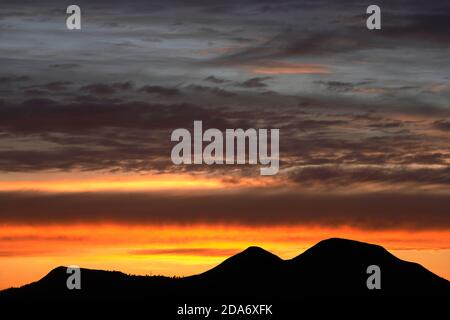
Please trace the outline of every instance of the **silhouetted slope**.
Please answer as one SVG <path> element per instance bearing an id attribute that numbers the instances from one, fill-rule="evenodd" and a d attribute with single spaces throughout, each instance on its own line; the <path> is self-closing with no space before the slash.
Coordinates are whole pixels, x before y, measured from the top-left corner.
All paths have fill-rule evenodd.
<path id="1" fill-rule="evenodd" d="M 188 277 L 183 280 L 189 288 L 197 292 L 198 295 L 208 296 L 210 292 L 215 292 L 215 296 L 220 295 L 225 297 L 250 296 L 254 298 L 265 297 L 272 295 L 279 280 L 280 275 L 284 272 L 285 261 L 273 254 L 259 247 L 250 247 L 243 251 L 229 258 L 214 268 L 199 275 Z"/>
<path id="2" fill-rule="evenodd" d="M 402 261 L 380 246 L 349 240 L 335 238 L 322 241 L 291 260 L 283 260 L 269 252 L 257 247 L 251 247 L 227 259 L 216 267 L 202 274 L 178 279 L 163 277 L 130 276 L 117 272 L 82 269 L 82 290 L 67 290 L 66 283 L 68 275 L 65 267 L 59 267 L 51 271 L 47 276 L 36 282 L 17 289 L 9 289 L 0 293 L 0 299 L 82 299 L 86 300 L 109 299 L 127 300 L 132 299 L 155 301 L 198 299 L 271 299 L 352 298 L 365 299 L 380 298 L 429 298 L 450 299 L 450 283 L 430 272 L 418 264 Z M 368 265 L 378 265 L 381 269 L 381 290 L 367 290 L 366 281 L 369 276 L 366 272 Z"/>
<path id="3" fill-rule="evenodd" d="M 60 266 L 54 269 L 38 281 L 24 286 L 20 288 L 12 288 L 0 292 L 0 301 L 2 296 L 23 299 L 53 299 L 57 300 L 76 299 L 84 300 L 137 299 L 146 299 L 173 294 L 175 279 L 161 276 L 133 276 L 127 275 L 121 272 L 86 269 L 81 268 L 81 290 L 68 290 L 66 284 L 67 278 L 71 275 L 66 273 L 67 267 Z"/>
<path id="4" fill-rule="evenodd" d="M 257 273 L 260 274 L 267 274 L 267 272 L 275 272 L 279 271 L 283 264 L 283 260 L 277 256 L 259 247 L 250 247 L 245 250 L 231 257 L 212 269 L 200 275 L 201 276 L 206 276 L 210 277 L 215 276 L 223 277 L 246 276 Z"/>
<path id="5" fill-rule="evenodd" d="M 360 298 L 371 297 L 395 298 L 408 297 L 430 297 L 449 293 L 449 282 L 435 275 L 416 263 L 407 262 L 399 259 L 380 246 L 346 239 L 332 238 L 320 242 L 293 259 L 286 261 L 289 266 L 290 277 L 298 288 L 306 289 L 309 295 L 320 296 L 331 296 L 349 297 L 356 296 Z M 366 272 L 369 265 L 378 265 L 381 270 L 381 290 L 368 290 L 365 281 L 369 276 Z"/>

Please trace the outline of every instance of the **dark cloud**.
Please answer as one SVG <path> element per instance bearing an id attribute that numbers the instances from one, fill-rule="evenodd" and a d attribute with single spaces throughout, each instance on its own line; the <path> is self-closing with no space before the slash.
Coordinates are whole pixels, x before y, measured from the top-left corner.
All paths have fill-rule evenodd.
<path id="1" fill-rule="evenodd" d="M 19 105 L 11 104 L 0 105 L 0 132 L 9 133 L 9 139 L 19 139 L 14 148 L 1 148 L 0 153 L 0 171 L 9 172 L 55 169 L 64 170 L 115 170 L 130 171 L 165 170 L 171 166 L 170 155 L 170 133 L 177 128 L 187 128 L 192 130 L 193 120 L 206 119 L 205 126 L 223 129 L 233 126 L 228 122 L 222 110 L 214 110 L 191 104 L 155 104 L 139 102 L 116 102 L 108 100 L 92 100 L 87 96 L 85 101 L 73 103 L 60 103 L 54 100 L 40 99 L 30 99 Z"/>
<path id="2" fill-rule="evenodd" d="M 137 102 L 113 103 L 108 100 L 102 100 L 90 102 L 86 101 L 79 103 L 60 103 L 54 100 L 44 99 L 30 99 L 18 105 L 14 104 L 6 104 L 0 107 L 0 128 L 17 132 L 30 133 L 60 132 L 65 133 L 82 133 L 87 131 L 111 127 L 115 128 L 142 129 L 152 130 L 177 128 L 192 124 L 193 120 L 200 119 L 209 119 L 212 125 L 222 128 L 225 122 L 220 119 L 222 115 L 220 110 L 208 109 L 197 105 L 184 103 L 176 104 L 165 104 Z"/>
<path id="3" fill-rule="evenodd" d="M 296 30 L 288 30 L 272 38 L 261 44 L 243 49 L 228 55 L 222 56 L 211 62 L 218 65 L 257 65 L 266 61 L 274 61 L 288 58 L 306 56 L 321 56 L 346 53 L 365 49 L 384 48 L 386 44 L 371 42 L 366 35 L 359 31 L 352 33 L 342 33 L 326 31 L 327 32 L 320 32 L 299 36 L 300 33 Z"/>
<path id="4" fill-rule="evenodd" d="M 342 92 L 347 92 L 352 91 L 357 87 L 368 84 L 372 83 L 374 81 L 365 80 L 367 81 L 355 82 L 334 81 L 324 81 L 320 80 L 313 83 L 315 83 L 326 86 L 326 88 L 333 91 Z"/>
<path id="5" fill-rule="evenodd" d="M 273 78 L 271 77 L 256 77 L 247 80 L 241 83 L 236 84 L 237 86 L 247 88 L 263 88 L 269 86 L 264 82 Z"/>
<path id="6" fill-rule="evenodd" d="M 294 130 L 285 132 L 284 142 L 281 146 L 281 152 L 291 158 L 294 164 L 303 165 L 356 165 L 363 166 L 372 165 L 385 166 L 414 165 L 418 164 L 425 165 L 445 165 L 450 158 L 450 153 L 442 151 L 449 147 L 444 137 L 431 137 L 413 133 L 386 133 L 392 129 L 379 128 L 373 129 L 384 133 L 372 137 L 366 133 L 356 139 L 334 137 L 336 128 L 346 128 L 339 125 L 327 133 L 326 128 L 314 123 L 319 126 L 314 130 L 306 130 L 303 136 L 295 138 L 294 133 L 299 131 Z M 427 179 L 422 180 L 418 178 L 417 183 L 426 183 Z M 335 171 L 331 170 L 330 174 Z M 349 130 L 352 130 L 350 125 Z"/>
<path id="7" fill-rule="evenodd" d="M 230 81 L 225 79 L 224 79 L 214 76 L 209 76 L 205 78 L 204 81 L 208 81 L 213 83 L 220 84 L 225 83 Z"/>
<path id="8" fill-rule="evenodd" d="M 158 160 L 161 156 L 170 154 L 170 149 L 162 147 L 155 148 L 150 145 L 131 141 L 125 145 L 116 145 L 110 140 L 106 140 L 107 144 L 102 151 L 95 148 L 86 146 L 83 147 L 69 146 L 55 150 L 48 150 L 34 151 L 30 150 L 12 151 L 0 151 L 2 158 L 0 161 L 0 171 L 7 172 L 28 172 L 40 170 L 51 170 L 68 171 L 72 170 L 93 171 L 97 170 L 102 171 L 144 171 L 157 170 L 162 172 L 172 166 L 169 158 L 164 161 Z M 78 144 L 87 142 L 91 145 L 98 145 L 103 142 L 105 142 L 105 138 L 94 139 L 82 138 L 78 139 L 72 138 L 72 142 Z M 70 144 L 66 140 L 65 145 Z M 167 138 L 164 136 L 159 139 Z"/>
<path id="9" fill-rule="evenodd" d="M 438 120 L 433 123 L 434 127 L 440 130 L 445 131 L 450 131 L 450 121 L 440 120 Z"/>
<path id="10" fill-rule="evenodd" d="M 68 81 L 53 81 L 55 82 L 51 82 L 41 85 L 37 85 L 26 87 L 29 89 L 41 90 L 54 91 L 60 91 L 65 90 L 69 87 L 68 86 L 72 85 L 72 82 Z"/>
<path id="11" fill-rule="evenodd" d="M 62 63 L 60 64 L 52 64 L 49 66 L 50 68 L 61 69 L 75 69 L 80 67 L 80 65 L 75 63 Z"/>
<path id="12" fill-rule="evenodd" d="M 188 90 L 202 94 L 209 94 L 220 97 L 232 97 L 237 95 L 236 93 L 223 89 L 215 87 L 211 87 L 198 85 L 191 85 L 187 86 Z"/>
<path id="13" fill-rule="evenodd" d="M 446 167 L 438 169 L 425 168 L 421 169 L 412 169 L 404 167 L 396 168 L 365 167 L 363 168 L 342 168 L 338 166 L 330 167 L 308 167 L 291 174 L 290 178 L 294 181 L 302 185 L 319 184 L 344 185 L 348 186 L 352 184 L 375 183 L 382 183 L 390 185 L 401 184 L 411 184 L 418 183 L 428 185 L 450 185 L 450 168 Z"/>
<path id="14" fill-rule="evenodd" d="M 148 94 L 154 94 L 156 95 L 169 97 L 174 96 L 181 94 L 180 90 L 176 88 L 169 88 L 161 86 L 150 85 L 146 85 L 139 89 L 140 92 L 144 92 Z"/>
<path id="15" fill-rule="evenodd" d="M 41 96 L 48 95 L 49 93 L 48 91 L 37 89 L 29 89 L 24 91 L 25 95 L 30 96 Z"/>
<path id="16" fill-rule="evenodd" d="M 125 82 L 119 82 L 111 84 L 112 87 L 118 90 L 124 91 L 129 90 L 131 90 L 134 86 L 133 82 L 129 81 Z"/>
<path id="17" fill-rule="evenodd" d="M 317 3 L 315 7 L 328 6 L 328 10 L 321 10 L 321 17 L 311 21 L 311 16 L 305 15 L 303 20 L 310 22 L 299 23 L 292 22 L 283 29 L 278 28 L 279 32 L 255 44 L 240 48 L 230 53 L 218 57 L 212 61 L 212 65 L 257 65 L 266 61 L 283 61 L 287 59 L 306 58 L 341 61 L 346 63 L 350 57 L 366 57 L 369 61 L 376 58 L 376 53 L 368 53 L 382 50 L 391 51 L 410 49 L 420 50 L 425 46 L 432 48 L 449 48 L 450 32 L 450 24 L 449 5 L 443 1 L 438 1 L 431 6 L 422 5 L 418 3 L 406 5 L 402 8 L 398 8 L 393 2 L 379 4 L 382 8 L 382 30 L 378 32 L 370 32 L 365 27 L 366 17 L 364 4 L 353 1 L 338 4 L 326 1 Z M 274 9 L 273 15 L 289 16 Z M 293 7 L 293 11 L 305 10 L 305 8 Z M 419 55 L 410 61 L 422 60 Z M 347 89 L 340 85 L 332 88 Z"/>
<path id="18" fill-rule="evenodd" d="M 0 84 L 7 84 L 17 82 L 26 82 L 31 80 L 32 79 L 28 76 L 2 76 L 4 77 L 0 77 Z"/>
<path id="19" fill-rule="evenodd" d="M 388 121 L 387 122 L 373 123 L 368 126 L 372 128 L 383 129 L 399 128 L 405 125 L 404 124 L 402 121 Z"/>
<path id="20" fill-rule="evenodd" d="M 309 165 L 414 165 L 443 165 L 450 159 L 450 154 L 444 151 L 448 144 L 444 137 L 424 134 L 423 130 L 429 128 L 429 122 L 411 122 L 392 119 L 385 115 L 344 113 L 330 114 L 319 112 L 330 108 L 320 100 L 312 99 L 307 100 L 312 107 L 300 107 L 290 104 L 283 108 L 273 108 L 269 97 L 261 97 L 260 103 L 250 96 L 212 91 L 213 87 L 186 86 L 180 89 L 182 99 L 198 101 L 203 104 L 185 103 L 159 103 L 132 101 L 110 97 L 104 98 L 90 95 L 73 97 L 65 102 L 42 98 L 30 99 L 20 103 L 0 102 L 0 129 L 5 138 L 1 151 L 0 171 L 28 171 L 49 169 L 72 170 L 121 170 L 142 171 L 155 169 L 160 170 L 189 170 L 193 168 L 181 166 L 173 169 L 170 160 L 170 132 L 178 127 L 192 129 L 193 120 L 204 120 L 204 128 L 216 128 L 223 130 L 230 128 L 281 128 L 280 144 L 282 167 L 287 168 Z M 239 101 L 237 108 L 220 104 L 211 106 L 208 97 L 226 98 L 233 103 Z M 195 169 L 218 173 L 223 168 L 199 167 Z M 279 104 L 282 96 L 276 94 L 273 99 Z M 248 107 L 242 108 L 242 101 L 246 101 Z M 428 184 L 429 180 L 423 179 L 422 184 Z M 14 149 L 8 148 L 9 144 L 14 144 Z M 245 172 L 243 167 L 237 169 Z"/>
<path id="21" fill-rule="evenodd" d="M 397 15 L 392 15 L 393 19 L 401 20 L 396 23 L 391 23 L 389 27 L 386 30 L 386 35 L 393 38 L 410 40 L 412 39 L 425 42 L 434 42 L 444 44 L 450 42 L 450 15 L 449 11 L 450 7 L 446 2 L 446 7 L 441 9 L 442 11 L 415 13 L 407 14 L 403 16 Z M 436 8 L 442 3 L 437 2 Z"/>
<path id="22" fill-rule="evenodd" d="M 446 195 L 413 194 L 409 195 L 402 194 L 310 195 L 295 193 L 266 193 L 260 192 L 244 191 L 234 194 L 220 193 L 211 193 L 204 195 L 118 194 L 92 193 L 70 194 L 0 193 L 0 222 L 4 224 L 52 224 L 113 222 L 131 224 L 193 224 L 197 223 L 232 224 L 254 226 L 298 225 L 307 226 L 319 225 L 332 227 L 349 226 L 367 229 L 403 229 L 412 230 L 439 229 L 443 230 L 450 228 L 450 217 L 448 213 L 450 198 Z"/>
<path id="23" fill-rule="evenodd" d="M 80 88 L 80 91 L 86 92 L 90 94 L 97 95 L 110 95 L 115 93 L 117 91 L 112 86 L 104 84 L 93 84 L 85 86 L 84 86 Z"/>
<path id="24" fill-rule="evenodd" d="M 337 120 L 339 119 L 333 120 L 328 120 L 330 119 L 325 120 L 303 119 L 297 119 L 294 124 L 297 129 L 303 131 L 325 128 L 329 128 L 333 126 L 337 126 L 349 124 L 347 120 Z"/>
<path id="25" fill-rule="evenodd" d="M 115 83 L 109 84 L 99 83 L 87 85 L 80 88 L 80 91 L 95 95 L 110 95 L 115 93 L 118 91 L 124 91 L 129 90 L 133 88 L 133 84 L 130 82 L 125 82 L 121 83 Z"/>

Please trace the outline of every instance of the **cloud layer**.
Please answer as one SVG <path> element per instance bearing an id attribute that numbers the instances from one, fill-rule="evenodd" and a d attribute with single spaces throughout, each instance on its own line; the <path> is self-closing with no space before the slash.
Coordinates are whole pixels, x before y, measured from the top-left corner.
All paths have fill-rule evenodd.
<path id="1" fill-rule="evenodd" d="M 449 1 L 433 1 L 432 5 L 419 1 L 381 1 L 383 27 L 378 33 L 365 29 L 365 3 L 360 1 L 207 1 L 133 1 L 79 1 L 84 17 L 82 33 L 65 30 L 64 9 L 58 1 L 44 1 L 37 7 L 14 1 L 2 1 L 0 19 L 0 178 L 14 180 L 15 175 L 54 172 L 109 174 L 120 172 L 144 174 L 187 172 L 238 181 L 242 178 L 257 178 L 259 169 L 247 166 L 173 166 L 170 160 L 170 133 L 177 128 L 192 128 L 193 120 L 202 120 L 206 128 L 280 128 L 281 167 L 278 180 L 293 189 L 278 196 L 252 193 L 241 196 L 218 195 L 213 198 L 186 198 L 179 201 L 168 198 L 141 195 L 77 194 L 69 195 L 1 194 L 1 219 L 6 222 L 50 222 L 117 220 L 122 222 L 155 223 L 219 222 L 253 224 L 275 223 L 326 224 L 352 224 L 367 228 L 388 228 L 397 225 L 413 228 L 448 228 L 445 208 L 449 207 L 444 195 L 450 191 L 450 106 L 450 42 Z M 324 192 L 321 197 L 306 197 L 308 193 Z M 397 192 L 395 197 L 370 192 Z M 349 197 L 331 195 L 351 193 Z M 355 194 L 356 189 L 367 195 Z"/>
<path id="2" fill-rule="evenodd" d="M 201 195 L 147 194 L 136 193 L 130 194 L 87 193 L 65 194 L 0 193 L 0 202 L 2 209 L 0 216 L 0 222 L 6 224 L 30 224 L 34 225 L 47 224 L 86 223 L 154 224 L 160 225 L 169 224 L 231 224 L 253 226 L 267 226 L 290 225 L 334 227 L 348 226 L 371 230 L 380 229 L 399 229 L 414 230 L 429 229 L 444 230 L 450 228 L 450 218 L 448 214 L 450 199 L 447 195 L 364 194 L 348 195 L 305 195 L 294 193 L 274 193 L 247 191 L 236 193 L 216 193 Z"/>

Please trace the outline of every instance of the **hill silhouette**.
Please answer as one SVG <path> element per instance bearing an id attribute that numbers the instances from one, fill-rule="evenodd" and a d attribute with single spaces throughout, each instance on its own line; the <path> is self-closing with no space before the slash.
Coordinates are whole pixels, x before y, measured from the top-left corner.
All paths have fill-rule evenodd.
<path id="1" fill-rule="evenodd" d="M 0 291 L 0 300 L 138 300 L 159 301 L 176 300 L 183 301 L 197 299 L 211 300 L 216 299 L 263 299 L 267 300 L 322 299 L 450 299 L 450 282 L 434 274 L 418 264 L 400 260 L 380 246 L 344 239 L 332 238 L 320 242 L 293 259 L 284 260 L 269 252 L 257 247 L 251 247 L 227 259 L 217 266 L 201 274 L 182 278 L 173 278 L 158 276 L 131 276 L 120 272 L 82 269 L 81 274 L 81 290 L 68 290 L 66 286 L 67 275 L 65 266 L 54 269 L 39 281 L 21 287 Z M 381 290 L 369 290 L 366 285 L 366 280 L 369 276 L 366 272 L 368 265 L 378 265 L 381 270 Z"/>

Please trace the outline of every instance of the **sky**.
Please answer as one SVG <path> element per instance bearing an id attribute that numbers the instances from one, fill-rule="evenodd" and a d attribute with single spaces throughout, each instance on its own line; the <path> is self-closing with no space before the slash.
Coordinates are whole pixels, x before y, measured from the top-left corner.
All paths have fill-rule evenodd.
<path id="1" fill-rule="evenodd" d="M 368 1 L 268 1 L 173 1 L 77 1 L 82 15 L 81 30 L 66 30 L 67 3 L 59 1 L 4 1 L 0 2 L 0 289 L 37 280 L 57 265 L 73 265 L 139 274 L 188 275 L 202 272 L 251 245 L 259 245 L 285 258 L 292 258 L 322 239 L 336 236 L 380 244 L 401 258 L 420 263 L 439 275 L 450 280 L 450 4 L 446 1 L 380 1 L 382 30 L 366 29 Z M 192 129 L 194 119 L 203 121 L 203 128 L 280 128 L 280 170 L 276 176 L 260 176 L 259 165 L 174 165 L 171 160 L 171 132 L 178 128 Z"/>

